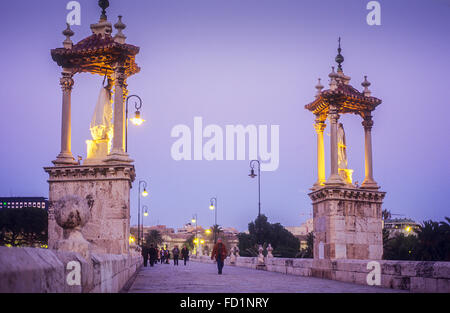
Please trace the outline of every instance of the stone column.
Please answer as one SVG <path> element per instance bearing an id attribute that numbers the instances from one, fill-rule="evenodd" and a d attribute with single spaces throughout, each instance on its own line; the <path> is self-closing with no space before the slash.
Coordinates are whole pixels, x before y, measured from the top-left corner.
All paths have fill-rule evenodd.
<path id="1" fill-rule="evenodd" d="M 329 177 L 325 184 L 328 185 L 345 185 L 345 184 L 339 174 L 338 169 L 338 154 L 337 135 L 337 131 L 339 116 L 337 107 L 333 105 L 330 105 L 329 115 L 330 121 L 331 137 L 330 142 L 331 164 L 331 172 Z"/>
<path id="2" fill-rule="evenodd" d="M 362 124 L 364 128 L 365 136 L 365 178 L 360 188 L 373 188 L 377 189 L 379 188 L 373 177 L 373 173 L 372 150 L 372 144 L 371 131 L 373 124 L 372 115 L 364 116 L 364 120 L 363 120 Z"/>
<path id="3" fill-rule="evenodd" d="M 107 157 L 106 162 L 125 162 L 129 163 L 132 162 L 128 155 L 125 151 L 125 132 L 126 128 L 125 105 L 124 97 L 127 95 L 126 88 L 126 83 L 125 66 L 119 65 L 115 67 L 114 79 L 115 81 L 114 106 L 114 115 L 113 119 L 114 123 L 114 132 L 111 152 L 109 156 Z"/>
<path id="4" fill-rule="evenodd" d="M 56 166 L 73 165 L 79 164 L 75 160 L 71 152 L 71 93 L 74 83 L 72 71 L 63 69 L 62 76 L 60 80 L 60 84 L 62 88 L 63 93 L 62 98 L 62 110 L 61 133 L 61 150 L 56 160 L 52 161 Z"/>
<path id="5" fill-rule="evenodd" d="M 322 121 L 316 120 L 316 122 L 314 126 L 317 134 L 317 153 L 318 179 L 314 185 L 313 188 L 319 188 L 324 185 L 326 181 L 325 174 L 325 162 L 324 141 L 323 134 L 326 127 L 326 124 Z"/>

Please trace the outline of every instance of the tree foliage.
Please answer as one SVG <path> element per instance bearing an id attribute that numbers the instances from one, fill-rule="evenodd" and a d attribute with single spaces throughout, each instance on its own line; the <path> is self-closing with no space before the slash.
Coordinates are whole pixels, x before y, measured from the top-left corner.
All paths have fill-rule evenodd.
<path id="1" fill-rule="evenodd" d="M 300 241 L 293 234 L 288 231 L 279 223 L 272 224 L 268 222 L 266 215 L 261 215 L 248 225 L 249 234 L 243 233 L 238 234 L 240 255 L 245 256 L 254 256 L 258 254 L 258 244 L 264 245 L 271 244 L 273 248 L 273 255 L 280 257 L 296 257 L 299 251 Z"/>
<path id="2" fill-rule="evenodd" d="M 314 234 L 313 232 L 309 232 L 306 237 L 307 247 L 303 249 L 301 249 L 300 253 L 297 255 L 301 258 L 313 258 L 314 244 Z"/>
<path id="3" fill-rule="evenodd" d="M 148 234 L 145 237 L 145 245 L 146 247 L 150 247 L 151 244 L 156 247 L 157 246 L 161 244 L 162 244 L 163 240 L 162 236 L 159 230 L 153 229 L 154 230 L 150 230 Z"/>
<path id="4" fill-rule="evenodd" d="M 406 260 L 429 261 L 450 261 L 450 219 L 446 216 L 445 221 L 437 222 L 431 220 L 427 221 L 424 221 L 417 232 L 417 236 L 400 234 L 393 238 L 389 238 L 384 231 L 383 235 L 383 247 L 384 249 L 383 258 L 390 260 Z"/>
<path id="5" fill-rule="evenodd" d="M 0 210 L 0 245 L 39 247 L 43 245 L 47 245 L 48 239 L 48 214 L 46 210 L 39 208 L 35 208 L 23 207 L 25 208 L 4 209 Z"/>

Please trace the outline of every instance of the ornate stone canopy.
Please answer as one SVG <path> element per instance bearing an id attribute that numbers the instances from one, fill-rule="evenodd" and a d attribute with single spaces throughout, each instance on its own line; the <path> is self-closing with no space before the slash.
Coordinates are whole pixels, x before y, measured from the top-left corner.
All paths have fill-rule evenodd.
<path id="1" fill-rule="evenodd" d="M 364 93 L 360 92 L 352 86 L 344 83 L 345 82 L 337 82 L 336 90 L 329 89 L 322 92 L 319 95 L 314 101 L 306 105 L 305 108 L 317 116 L 319 116 L 322 121 L 326 120 L 331 105 L 336 105 L 339 113 L 350 113 L 362 115 L 366 112 L 372 112 L 382 101 L 377 98 L 369 96 L 365 96 Z"/>
<path id="2" fill-rule="evenodd" d="M 73 73 L 89 72 L 90 73 L 111 76 L 114 72 L 114 66 L 118 63 L 123 64 L 125 68 L 125 75 L 128 77 L 141 71 L 135 61 L 135 57 L 139 52 L 139 47 L 130 44 L 120 43 L 115 40 L 110 34 L 94 34 L 82 40 L 70 48 L 57 48 L 51 50 L 52 59 L 60 66 L 64 68 L 72 69 Z"/>

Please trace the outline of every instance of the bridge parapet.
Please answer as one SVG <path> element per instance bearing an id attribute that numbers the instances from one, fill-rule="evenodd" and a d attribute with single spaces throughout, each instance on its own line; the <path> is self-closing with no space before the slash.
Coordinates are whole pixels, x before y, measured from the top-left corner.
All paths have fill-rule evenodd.
<path id="1" fill-rule="evenodd" d="M 126 254 L 120 255 L 91 253 L 88 260 L 84 258 L 79 253 L 66 251 L 34 248 L 16 248 L 0 247 L 0 293 L 110 293 L 119 292 L 142 265 L 142 257 L 138 254 Z"/>
<path id="2" fill-rule="evenodd" d="M 379 287 L 403 290 L 414 292 L 429 292 L 450 293 L 450 262 L 416 261 L 405 261 L 375 260 L 378 265 L 372 268 L 373 260 L 348 260 L 342 259 L 332 260 L 328 260 L 293 258 L 269 258 L 265 257 L 265 267 L 267 271 L 276 272 L 289 275 L 294 275 L 308 277 L 315 277 L 364 285 L 368 285 L 368 276 L 379 275 L 380 281 Z M 258 257 L 244 257 L 239 256 L 232 265 L 228 257 L 224 263 L 229 266 L 236 266 L 257 269 L 258 263 Z M 192 261 L 213 263 L 209 257 L 197 257 L 193 256 Z"/>

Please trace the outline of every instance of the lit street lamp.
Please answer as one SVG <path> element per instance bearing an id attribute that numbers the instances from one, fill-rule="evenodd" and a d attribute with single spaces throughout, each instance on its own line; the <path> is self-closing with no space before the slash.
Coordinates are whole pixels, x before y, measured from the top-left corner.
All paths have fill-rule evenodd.
<path id="1" fill-rule="evenodd" d="M 148 207 L 145 205 L 143 205 L 141 209 L 141 212 L 143 216 L 142 219 L 141 224 L 142 224 L 141 228 L 142 230 L 142 234 L 141 241 L 142 239 L 142 243 L 143 245 L 145 240 L 144 231 L 144 217 L 148 216 Z M 148 195 L 148 192 L 145 193 Z M 143 210 L 143 214 L 142 212 Z"/>
<path id="2" fill-rule="evenodd" d="M 195 223 L 195 233 L 194 246 L 197 245 L 196 250 L 196 255 L 198 255 L 198 239 L 197 234 L 198 226 L 197 228 L 198 222 L 197 214 L 194 214 L 192 219 L 191 222 L 194 223 Z"/>
<path id="3" fill-rule="evenodd" d="M 214 197 L 210 199 L 210 210 L 214 210 L 215 212 L 215 219 L 214 226 L 215 224 L 214 233 L 214 244 L 216 243 L 217 239 L 217 234 L 216 236 L 217 228 L 217 197 Z"/>
<path id="4" fill-rule="evenodd" d="M 140 204 L 140 200 L 141 196 L 146 197 L 148 196 L 148 193 L 146 189 L 147 185 L 147 182 L 143 180 L 141 180 L 139 181 L 138 192 L 138 245 L 141 245 L 141 239 L 140 220 L 141 208 Z M 141 194 L 141 184 L 142 184 L 144 189 Z"/>
<path id="5" fill-rule="evenodd" d="M 127 121 L 125 129 L 125 152 L 127 152 L 127 146 L 128 138 L 127 140 L 128 128 L 128 109 L 129 99 L 133 97 L 137 98 L 140 102 L 135 102 L 135 107 L 136 111 L 135 113 L 135 117 L 130 119 L 130 120 L 134 125 L 139 126 L 146 120 L 141 119 L 141 114 L 139 110 L 141 109 L 142 105 L 142 101 L 140 97 L 136 95 L 131 95 L 127 97 L 126 102 L 126 121 Z"/>

